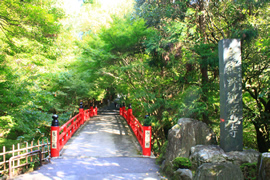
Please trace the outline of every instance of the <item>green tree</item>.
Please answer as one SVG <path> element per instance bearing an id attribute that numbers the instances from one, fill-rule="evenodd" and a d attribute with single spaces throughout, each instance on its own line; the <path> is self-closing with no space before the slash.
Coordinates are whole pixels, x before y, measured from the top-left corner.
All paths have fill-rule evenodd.
<path id="1" fill-rule="evenodd" d="M 30 1 L 10 0 L 12 1 L 2 0 L 0 6 L 0 40 L 1 44 L 0 69 L 1 67 L 0 76 L 1 77 L 0 84 L 0 122 L 1 126 L 0 130 L 1 138 L 3 135 L 15 140 L 18 136 L 25 135 L 31 138 L 41 135 L 39 128 L 50 121 L 47 112 L 49 112 L 53 97 L 52 93 L 48 90 L 46 78 L 54 63 L 59 55 L 59 50 L 55 42 L 58 35 L 60 33 L 61 25 L 59 21 L 64 15 L 63 11 L 55 5 L 53 1 L 49 0 L 43 1 L 38 1 L 34 0 Z"/>
<path id="2" fill-rule="evenodd" d="M 270 147 L 270 129 L 269 125 L 270 111 L 270 93 L 269 89 L 270 77 L 270 58 L 269 60 L 270 55 L 269 46 L 270 42 L 269 35 L 269 21 L 270 5 L 268 2 L 267 6 L 261 7 L 255 6 L 256 4 L 249 8 L 246 12 L 249 22 L 255 26 L 254 31 L 245 31 L 243 35 L 243 79 L 244 99 L 243 97 L 245 113 L 246 120 L 254 125 L 256 132 L 256 137 L 258 145 L 259 152 L 265 152 L 269 151 Z M 251 38 L 255 34 L 257 38 Z"/>

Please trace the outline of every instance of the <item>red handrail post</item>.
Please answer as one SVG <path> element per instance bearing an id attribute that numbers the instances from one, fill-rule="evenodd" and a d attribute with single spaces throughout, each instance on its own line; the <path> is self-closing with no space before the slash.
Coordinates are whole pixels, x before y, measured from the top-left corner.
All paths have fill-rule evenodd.
<path id="1" fill-rule="evenodd" d="M 143 126 L 143 148 L 142 146 L 143 151 L 143 155 L 146 156 L 151 156 L 151 141 L 152 127 L 150 126 Z"/>
<path id="2" fill-rule="evenodd" d="M 126 113 L 125 103 L 123 103 L 122 110 L 122 116 L 126 119 L 125 113 Z"/>
<path id="3" fill-rule="evenodd" d="M 85 116 L 86 118 L 84 120 L 84 122 L 89 119 L 90 115 L 89 117 L 89 109 L 85 110 L 84 114 L 85 112 Z"/>
<path id="4" fill-rule="evenodd" d="M 129 104 L 127 114 L 127 121 L 128 123 L 132 128 L 131 124 L 132 122 L 131 121 L 132 113 L 132 109 L 131 104 Z"/>
<path id="5" fill-rule="evenodd" d="M 91 102 L 90 109 L 90 117 L 93 117 L 94 115 L 93 108 L 93 104 Z"/>
<path id="6" fill-rule="evenodd" d="M 74 120 L 71 121 L 71 127 L 72 125 L 71 132 L 70 130 L 71 136 L 72 136 L 74 132 Z M 76 127 L 76 124 L 75 125 Z"/>
<path id="7" fill-rule="evenodd" d="M 84 124 L 84 114 L 83 103 L 81 102 L 80 104 L 79 113 L 81 117 L 80 124 L 79 122 L 80 125 Z"/>
<path id="8" fill-rule="evenodd" d="M 136 132 L 134 132 L 136 137 L 138 137 L 138 130 L 139 132 L 138 127 L 139 129 L 138 125 L 138 121 L 136 119 L 132 120 L 134 121 L 135 131 Z"/>
<path id="9" fill-rule="evenodd" d="M 99 115 L 98 114 L 98 109 L 96 104 L 95 109 L 95 116 Z"/>
<path id="10" fill-rule="evenodd" d="M 60 150 L 59 133 L 59 124 L 58 117 L 56 114 L 52 116 L 53 119 L 51 127 L 51 157 L 58 157 L 59 155 Z"/>
<path id="11" fill-rule="evenodd" d="M 121 117 L 122 115 L 122 104 L 120 102 L 119 113 Z"/>

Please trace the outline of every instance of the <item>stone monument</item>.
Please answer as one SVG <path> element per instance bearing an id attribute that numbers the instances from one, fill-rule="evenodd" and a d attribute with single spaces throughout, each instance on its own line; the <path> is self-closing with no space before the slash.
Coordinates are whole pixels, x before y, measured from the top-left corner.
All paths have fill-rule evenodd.
<path id="1" fill-rule="evenodd" d="M 220 146 L 225 152 L 234 151 L 243 151 L 243 129 L 242 125 L 243 119 L 242 91 L 242 81 L 241 72 L 242 74 L 241 65 L 241 44 L 240 39 L 224 39 L 219 42 L 218 46 L 219 50 L 219 64 L 220 86 Z"/>

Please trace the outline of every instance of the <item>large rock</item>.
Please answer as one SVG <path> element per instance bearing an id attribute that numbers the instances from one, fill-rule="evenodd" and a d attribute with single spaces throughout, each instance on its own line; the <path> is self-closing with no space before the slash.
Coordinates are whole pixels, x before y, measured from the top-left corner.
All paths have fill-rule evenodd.
<path id="1" fill-rule="evenodd" d="M 204 163 L 217 163 L 226 162 L 236 164 L 240 166 L 244 163 L 254 163 L 258 161 L 258 156 L 259 158 L 260 153 L 254 150 L 234 151 L 229 152 L 225 153 L 219 146 L 213 145 L 197 145 L 191 148 L 191 154 L 189 158 L 192 163 L 192 168 L 194 169 L 198 167 Z"/>
<path id="2" fill-rule="evenodd" d="M 192 169 L 195 169 L 201 165 L 205 163 L 216 163 L 227 162 L 225 161 L 229 158 L 228 157 L 225 153 L 219 146 L 215 145 L 197 145 L 191 148 L 191 154 L 189 158 L 192 164 Z"/>
<path id="3" fill-rule="evenodd" d="M 234 164 L 228 163 L 204 163 L 197 169 L 194 177 L 193 180 L 235 180 L 243 180 L 244 178 L 241 170 L 240 167 Z"/>
<path id="4" fill-rule="evenodd" d="M 270 178 L 270 153 L 264 153 L 259 157 L 258 162 L 258 171 L 257 169 L 258 173 L 258 180 L 269 180 Z"/>
<path id="5" fill-rule="evenodd" d="M 172 127 L 169 131 L 168 136 L 168 144 L 167 148 L 166 155 L 165 154 L 166 161 L 171 161 L 177 157 L 189 157 L 191 147 L 197 145 L 201 144 L 202 145 L 206 145 L 217 144 L 216 137 L 212 130 L 204 123 L 203 122 L 188 118 L 181 118 L 176 125 Z"/>
<path id="6" fill-rule="evenodd" d="M 174 176 L 174 172 L 173 165 L 171 161 L 163 161 L 161 168 L 161 169 L 164 174 L 166 174 L 167 177 L 173 177 Z"/>
<path id="7" fill-rule="evenodd" d="M 177 180 L 192 180 L 192 171 L 188 169 L 178 169 L 178 170 L 174 172 L 174 178 L 172 179 Z"/>
<path id="8" fill-rule="evenodd" d="M 227 152 L 226 154 L 228 157 L 228 161 L 232 161 L 231 162 L 240 166 L 241 165 L 244 163 L 253 163 L 257 162 L 260 154 L 259 152 L 251 149 L 252 150 L 235 151 Z"/>

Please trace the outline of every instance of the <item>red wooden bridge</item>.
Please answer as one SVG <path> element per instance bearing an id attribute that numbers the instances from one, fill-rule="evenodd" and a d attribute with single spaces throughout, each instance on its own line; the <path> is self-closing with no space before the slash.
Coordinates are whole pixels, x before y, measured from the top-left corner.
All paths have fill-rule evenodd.
<path id="1" fill-rule="evenodd" d="M 158 172 L 159 168 L 155 163 L 155 158 L 151 154 L 151 126 L 143 126 L 132 113 L 131 105 L 127 110 L 125 106 L 120 107 L 120 111 L 116 110 L 106 111 L 99 111 L 91 106 L 90 109 L 85 110 L 80 108 L 79 113 L 64 124 L 60 126 L 56 115 L 53 116 L 51 131 L 51 163 L 40 166 L 40 169 L 31 173 L 18 176 L 14 179 L 103 179 L 161 179 Z"/>
<path id="2" fill-rule="evenodd" d="M 90 117 L 97 116 L 97 113 L 98 109 L 91 106 L 90 109 L 85 110 L 82 108 L 79 109 L 79 114 L 78 114 L 72 118 L 67 122 L 60 127 L 59 128 L 58 116 L 56 115 L 53 116 L 53 120 L 51 128 L 51 157 L 57 157 L 59 156 L 59 152 L 61 151 L 63 147 L 78 129 L 78 128 L 86 122 L 86 120 L 90 118 Z M 121 107 L 120 108 L 119 113 L 127 122 L 129 126 L 132 130 L 142 148 L 142 154 L 145 156 L 151 156 L 151 126 L 144 126 L 139 122 L 137 118 L 136 119 L 132 113 L 131 105 L 127 111 L 125 106 Z"/>

